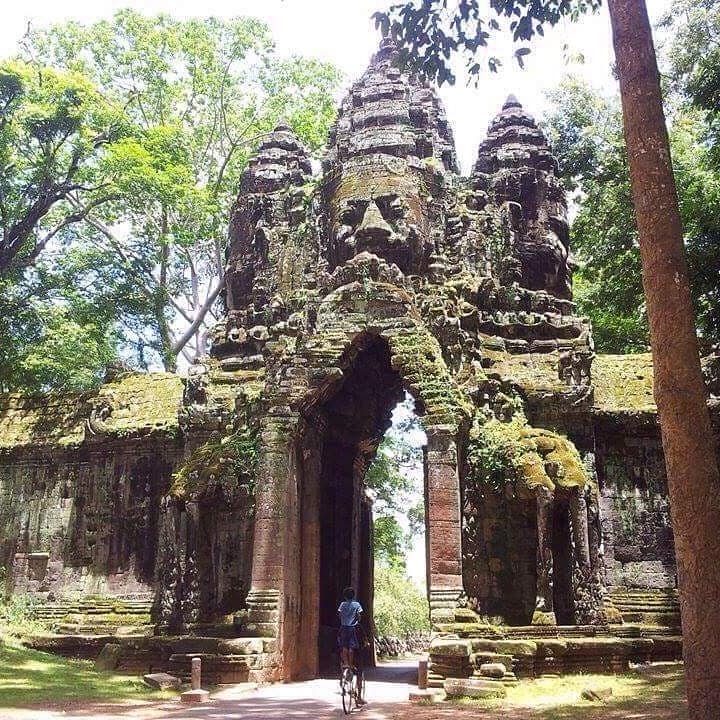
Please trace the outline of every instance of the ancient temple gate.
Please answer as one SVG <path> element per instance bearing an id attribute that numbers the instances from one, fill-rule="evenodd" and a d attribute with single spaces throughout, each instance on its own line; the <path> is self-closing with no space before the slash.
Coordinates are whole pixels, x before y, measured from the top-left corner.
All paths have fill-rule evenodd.
<path id="1" fill-rule="evenodd" d="M 386 41 L 341 105 L 319 177 L 313 177 L 308 157 L 292 130 L 283 123 L 265 138 L 243 176 L 231 215 L 224 318 L 213 331 L 210 355 L 192 366 L 182 387 L 174 376 L 128 375 L 111 379 L 93 395 L 63 399 L 0 398 L 0 551 L 16 590 L 60 597 L 102 590 L 113 597 L 153 598 L 152 617 L 157 635 L 127 645 L 129 667 L 142 656 L 171 669 L 186 666 L 193 652 L 204 652 L 208 676 L 221 681 L 313 677 L 332 643 L 338 595 L 347 583 L 358 587 L 363 604 L 372 609 L 371 507 L 362 482 L 399 399 L 409 392 L 428 439 L 424 457 L 428 584 L 431 619 L 438 636 L 431 649 L 432 677 L 473 673 L 474 643 L 489 647 L 497 638 L 555 636 L 557 656 L 547 656 L 547 646 L 523 640 L 514 666 L 529 673 L 577 668 L 620 669 L 631 658 L 676 656 L 680 645 L 673 550 L 649 356 L 594 356 L 590 324 L 573 306 L 566 202 L 552 154 L 537 124 L 512 95 L 491 124 L 470 178 L 458 175 L 453 140 L 441 103 L 432 88 L 395 67 L 393 46 Z M 662 642 L 641 628 L 632 640 L 595 641 L 624 615 L 664 624 Z M 569 649 L 562 633 L 588 637 Z M 41 421 L 51 402 L 53 427 Z"/>

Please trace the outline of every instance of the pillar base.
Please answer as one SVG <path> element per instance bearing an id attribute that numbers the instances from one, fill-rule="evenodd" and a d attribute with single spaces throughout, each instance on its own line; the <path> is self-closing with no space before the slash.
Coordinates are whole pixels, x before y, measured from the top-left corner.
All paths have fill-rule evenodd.
<path id="1" fill-rule="evenodd" d="M 184 692 L 180 694 L 180 700 L 184 703 L 202 703 L 208 700 L 210 695 L 209 691 L 201 689 L 192 689 Z"/>
<path id="2" fill-rule="evenodd" d="M 455 611 L 459 605 L 459 601 L 464 592 L 463 586 L 457 586 L 455 587 L 431 587 L 429 593 L 430 618 L 432 625 L 451 623 L 455 621 Z"/>

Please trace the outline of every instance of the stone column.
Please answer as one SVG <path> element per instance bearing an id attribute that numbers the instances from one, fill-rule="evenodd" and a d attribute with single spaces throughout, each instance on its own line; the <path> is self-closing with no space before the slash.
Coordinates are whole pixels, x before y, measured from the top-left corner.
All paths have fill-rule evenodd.
<path id="1" fill-rule="evenodd" d="M 590 567 L 590 558 L 588 524 L 588 515 L 586 499 L 583 488 L 574 488 L 571 493 L 569 502 L 575 555 L 575 560 L 583 571 L 588 571 Z"/>
<path id="2" fill-rule="evenodd" d="M 553 495 L 549 489 L 541 487 L 537 491 L 536 497 L 537 509 L 537 583 L 536 604 L 534 622 L 542 620 L 555 622 L 553 591 L 553 580 L 552 531 Z M 541 619 L 537 614 L 543 615 Z"/>
<path id="3" fill-rule="evenodd" d="M 247 596 L 248 616 L 248 630 L 259 636 L 280 639 L 281 631 L 280 614 L 285 575 L 285 551 L 288 516 L 288 504 L 290 465 L 290 457 L 293 446 L 293 434 L 297 425 L 297 417 L 286 408 L 272 408 L 265 419 L 260 434 L 261 448 L 256 477 L 255 504 L 255 518 L 251 588 Z M 268 672 L 268 677 L 262 679 L 276 679 L 272 672 Z"/>
<path id="4" fill-rule="evenodd" d="M 426 515 L 428 582 L 430 599 L 431 619 L 434 623 L 452 621 L 457 601 L 463 590 L 462 573 L 461 516 L 460 486 L 457 465 L 457 451 L 453 429 L 449 426 L 435 426 L 426 428 L 428 441 L 425 453 Z"/>

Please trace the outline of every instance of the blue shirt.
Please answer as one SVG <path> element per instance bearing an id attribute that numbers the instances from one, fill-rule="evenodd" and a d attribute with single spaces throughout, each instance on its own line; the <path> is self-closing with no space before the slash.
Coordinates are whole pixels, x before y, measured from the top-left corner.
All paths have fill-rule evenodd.
<path id="1" fill-rule="evenodd" d="M 355 626 L 359 624 L 360 615 L 363 611 L 362 606 L 355 599 L 350 601 L 342 601 L 338 609 L 342 626 Z"/>

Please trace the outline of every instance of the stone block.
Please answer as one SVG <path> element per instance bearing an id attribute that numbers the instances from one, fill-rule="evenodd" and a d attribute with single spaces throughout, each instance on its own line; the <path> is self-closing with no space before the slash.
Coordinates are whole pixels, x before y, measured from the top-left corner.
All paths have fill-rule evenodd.
<path id="1" fill-rule="evenodd" d="M 163 690 L 166 689 L 179 689 L 181 685 L 181 682 L 179 678 L 168 673 L 160 672 L 158 673 L 152 673 L 143 675 L 143 681 L 149 686 L 155 689 Z"/>
<path id="2" fill-rule="evenodd" d="M 120 661 L 122 649 L 120 645 L 115 643 L 107 643 L 102 649 L 95 661 L 94 666 L 96 670 L 109 671 L 116 669 Z"/>
<path id="3" fill-rule="evenodd" d="M 581 697 L 586 700 L 594 702 L 605 702 L 611 698 L 613 694 L 613 689 L 609 685 L 604 687 L 589 687 L 584 689 L 581 694 Z"/>
<path id="4" fill-rule="evenodd" d="M 470 657 L 471 642 L 467 640 L 453 639 L 436 639 L 431 642 L 430 651 L 431 655 L 463 657 Z"/>
<path id="5" fill-rule="evenodd" d="M 501 698 L 506 696 L 506 690 L 502 683 L 490 680 L 475 678 L 449 678 L 444 681 L 443 687 L 448 698 L 459 697 L 484 698 Z"/>
<path id="6" fill-rule="evenodd" d="M 222 654 L 237 655 L 259 654 L 265 652 L 265 646 L 262 638 L 236 638 L 222 641 L 218 644 L 218 652 Z"/>
<path id="7" fill-rule="evenodd" d="M 205 702 L 209 700 L 209 691 L 201 689 L 183 691 L 180 695 L 180 702 L 196 704 Z"/>
<path id="8" fill-rule="evenodd" d="M 512 655 L 516 657 L 525 656 L 536 656 L 538 647 L 537 643 L 529 640 L 498 640 L 495 645 L 497 652 L 504 654 Z"/>
<path id="9" fill-rule="evenodd" d="M 429 688 L 425 689 L 410 690 L 409 694 L 409 701 L 412 703 L 437 703 L 442 702 L 445 698 L 445 694 L 444 690 L 436 688 Z"/>
<path id="10" fill-rule="evenodd" d="M 485 677 L 500 679 L 504 677 L 506 672 L 506 668 L 504 664 L 498 663 L 484 663 L 479 668 L 480 674 Z"/>

